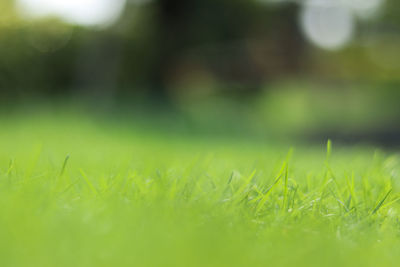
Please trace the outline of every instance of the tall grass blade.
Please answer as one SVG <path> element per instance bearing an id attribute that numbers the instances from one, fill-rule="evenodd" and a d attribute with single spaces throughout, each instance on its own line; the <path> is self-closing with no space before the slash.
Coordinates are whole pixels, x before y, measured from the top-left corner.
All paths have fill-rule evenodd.
<path id="1" fill-rule="evenodd" d="M 65 159 L 63 164 L 59 175 L 60 177 L 64 174 L 66 167 L 67 164 L 70 157 L 70 155 L 68 154 Z"/>
<path id="2" fill-rule="evenodd" d="M 385 201 L 389 195 L 392 191 L 392 187 L 386 194 L 383 198 L 374 209 L 372 212 L 372 214 L 374 214 L 378 211 Z"/>

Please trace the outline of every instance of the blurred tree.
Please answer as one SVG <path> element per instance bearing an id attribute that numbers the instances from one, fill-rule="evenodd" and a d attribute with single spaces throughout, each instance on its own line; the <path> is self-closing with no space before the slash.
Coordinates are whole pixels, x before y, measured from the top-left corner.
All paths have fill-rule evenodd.
<path id="1" fill-rule="evenodd" d="M 256 94 L 265 82 L 305 73 L 319 77 L 330 77 L 334 79 L 369 78 L 385 76 L 387 80 L 398 79 L 399 62 L 398 57 L 400 10 L 398 0 L 387 1 L 381 16 L 369 21 L 362 21 L 361 33 L 365 30 L 372 40 L 367 46 L 354 45 L 336 53 L 326 52 L 307 46 L 299 30 L 298 19 L 299 5 L 285 1 L 280 4 L 257 0 L 173 0 L 129 1 L 124 14 L 118 22 L 106 29 L 88 28 L 70 25 L 57 18 L 26 19 L 17 12 L 13 0 L 1 0 L 0 7 L 0 97 L 49 96 L 82 94 L 105 99 L 133 99 L 127 96 L 142 94 L 161 103 L 171 103 L 173 97 L 189 94 L 190 89 L 213 93 L 218 92 L 228 95 L 250 96 Z"/>
<path id="2" fill-rule="evenodd" d="M 150 11 L 140 25 L 133 23 L 132 34 L 136 36 L 136 45 L 132 46 L 130 41 L 125 44 L 129 46 L 126 61 L 126 70 L 138 70 L 134 65 L 139 63 L 142 67 L 139 76 L 151 96 L 164 102 L 168 99 L 169 90 L 175 79 L 179 79 L 176 75 L 186 75 L 181 72 L 175 73 L 180 69 L 187 73 L 191 71 L 187 64 L 191 65 L 194 69 L 198 69 L 199 65 L 222 83 L 229 84 L 231 88 L 235 88 L 233 84 L 244 90 L 247 94 L 257 91 L 262 83 L 274 73 L 281 71 L 298 71 L 303 42 L 298 29 L 296 12 L 298 7 L 293 4 L 287 4 L 274 8 L 258 2 L 243 0 L 196 0 L 192 1 L 178 0 L 155 0 L 147 7 Z M 139 37 L 137 31 L 143 33 Z M 140 55 L 133 50 L 139 51 Z M 130 14 L 129 9 L 126 16 Z"/>

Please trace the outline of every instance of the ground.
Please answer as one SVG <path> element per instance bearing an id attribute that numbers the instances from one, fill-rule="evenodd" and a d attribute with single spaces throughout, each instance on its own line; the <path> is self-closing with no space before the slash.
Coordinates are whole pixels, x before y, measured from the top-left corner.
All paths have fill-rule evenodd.
<path id="1" fill-rule="evenodd" d="M 68 112 L 57 114 L 27 112 L 0 117 L 0 266 L 7 266 L 397 266 L 400 259 L 399 213 L 400 183 L 400 158 L 396 153 L 363 146 L 344 147 L 328 141 L 324 144 L 309 145 L 273 142 L 269 140 L 234 137 L 229 138 L 161 132 L 154 128 L 137 126 L 134 121 L 110 121 Z"/>

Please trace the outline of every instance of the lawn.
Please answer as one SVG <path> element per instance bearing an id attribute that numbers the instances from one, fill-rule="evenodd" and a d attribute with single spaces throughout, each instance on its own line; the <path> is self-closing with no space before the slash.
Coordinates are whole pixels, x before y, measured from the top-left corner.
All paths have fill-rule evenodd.
<path id="1" fill-rule="evenodd" d="M 400 261 L 400 201 L 400 157 L 397 153 L 364 146 L 341 146 L 334 141 L 312 145 L 242 137 L 202 136 L 160 130 L 156 127 L 143 127 L 134 120 L 119 120 L 101 119 L 79 113 L 22 112 L 0 118 L 0 266 L 269 266 L 398 266 Z"/>

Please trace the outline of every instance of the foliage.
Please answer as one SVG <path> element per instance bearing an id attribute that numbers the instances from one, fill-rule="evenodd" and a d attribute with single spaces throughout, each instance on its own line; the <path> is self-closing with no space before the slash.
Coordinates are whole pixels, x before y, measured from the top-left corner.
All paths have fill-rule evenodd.
<path id="1" fill-rule="evenodd" d="M 29 112 L 1 118 L 0 149 L 0 260 L 1 266 L 203 266 L 322 266 L 378 266 L 397 266 L 399 259 L 399 237 L 400 157 L 364 147 L 342 148 L 334 145 L 310 147 L 299 145 L 293 150 L 281 144 L 234 138 L 229 139 L 205 138 L 184 135 L 157 133 L 157 128 L 145 128 L 112 121 L 94 119 L 79 112 L 45 114 Z"/>

